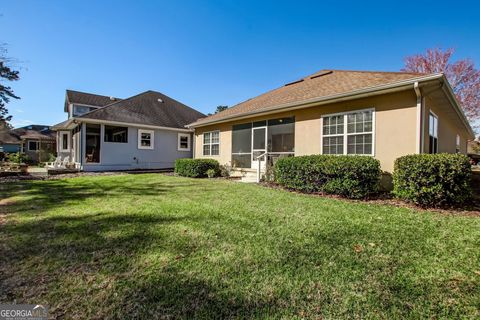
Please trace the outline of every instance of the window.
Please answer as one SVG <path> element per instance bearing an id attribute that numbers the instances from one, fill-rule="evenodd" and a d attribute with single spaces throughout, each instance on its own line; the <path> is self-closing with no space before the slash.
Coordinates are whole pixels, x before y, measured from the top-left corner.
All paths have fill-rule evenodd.
<path id="1" fill-rule="evenodd" d="M 91 107 L 82 105 L 73 105 L 73 115 L 74 117 L 79 116 L 94 110 L 98 108 L 94 107 Z"/>
<path id="2" fill-rule="evenodd" d="M 126 127 L 106 126 L 104 128 L 104 141 L 107 142 L 127 143 L 128 141 L 128 128 Z"/>
<path id="3" fill-rule="evenodd" d="M 181 151 L 190 151 L 190 134 L 186 133 L 179 133 L 178 136 L 178 150 Z"/>
<path id="4" fill-rule="evenodd" d="M 434 154 L 434 153 L 438 153 L 438 117 L 432 112 L 430 112 L 429 117 L 429 153 Z"/>
<path id="5" fill-rule="evenodd" d="M 374 110 L 365 110 L 348 113 L 326 116 L 322 117 L 322 131 L 323 135 L 322 140 L 322 154 L 346 154 L 373 155 L 373 136 Z"/>
<path id="6" fill-rule="evenodd" d="M 154 131 L 152 130 L 148 130 L 138 129 L 138 149 L 154 149 Z"/>
<path id="7" fill-rule="evenodd" d="M 219 155 L 219 131 L 214 131 L 210 132 L 205 132 L 203 135 L 203 155 Z"/>
<path id="8" fill-rule="evenodd" d="M 460 148 L 461 142 L 460 137 L 457 133 L 456 138 L 456 153 L 460 153 Z"/>
<path id="9" fill-rule="evenodd" d="M 28 141 L 28 150 L 31 151 L 37 151 L 39 148 L 38 142 L 36 141 Z"/>
<path id="10" fill-rule="evenodd" d="M 70 147 L 70 133 L 68 132 L 60 132 L 60 151 L 67 152 L 69 151 Z"/>

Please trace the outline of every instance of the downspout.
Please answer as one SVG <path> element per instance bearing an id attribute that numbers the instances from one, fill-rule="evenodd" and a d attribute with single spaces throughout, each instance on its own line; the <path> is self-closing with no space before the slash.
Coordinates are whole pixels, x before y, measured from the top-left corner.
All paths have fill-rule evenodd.
<path id="1" fill-rule="evenodd" d="M 423 152 L 423 142 L 422 144 L 423 138 L 422 130 L 423 128 L 423 118 L 422 116 L 423 114 L 422 97 L 418 81 L 414 83 L 414 90 L 416 94 L 417 100 L 416 111 L 417 109 L 416 130 L 416 153 L 419 154 Z"/>

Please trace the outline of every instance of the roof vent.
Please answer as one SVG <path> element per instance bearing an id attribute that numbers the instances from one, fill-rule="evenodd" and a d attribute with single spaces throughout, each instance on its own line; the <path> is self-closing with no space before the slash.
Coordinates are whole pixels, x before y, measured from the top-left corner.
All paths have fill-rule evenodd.
<path id="1" fill-rule="evenodd" d="M 112 101 L 115 101 L 117 99 L 114 97 L 110 97 L 108 98 Z"/>
<path id="2" fill-rule="evenodd" d="M 287 86 L 299 83 L 304 81 L 304 79 L 301 79 L 299 80 L 285 84 L 285 86 Z"/>
<path id="3" fill-rule="evenodd" d="M 310 79 L 314 79 L 319 77 L 333 73 L 334 72 L 330 70 L 326 70 L 324 71 L 323 71 L 310 77 Z"/>
<path id="4" fill-rule="evenodd" d="M 157 99 L 157 100 L 159 103 L 163 103 L 164 101 L 160 98 Z"/>

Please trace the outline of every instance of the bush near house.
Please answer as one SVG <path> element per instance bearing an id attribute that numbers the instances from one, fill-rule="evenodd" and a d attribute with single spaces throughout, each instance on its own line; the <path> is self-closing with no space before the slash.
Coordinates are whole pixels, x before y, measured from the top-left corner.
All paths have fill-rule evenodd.
<path id="1" fill-rule="evenodd" d="M 433 207 L 461 205 L 470 199 L 472 193 L 470 184 L 471 178 L 471 166 L 467 156 L 459 154 L 420 154 L 418 155 L 409 155 L 398 158 L 395 162 L 393 178 L 394 182 L 394 188 L 393 192 L 398 198 L 426 207 Z"/>
<path id="2" fill-rule="evenodd" d="M 220 171 L 220 167 L 218 161 L 211 159 L 177 159 L 175 162 L 175 173 L 181 176 L 196 178 L 200 178 L 207 177 L 207 171 L 212 170 L 215 172 L 214 176 L 219 175 Z"/>
<path id="3" fill-rule="evenodd" d="M 364 198 L 370 194 L 378 191 L 379 179 L 381 174 L 379 161 L 369 156 L 345 156 L 323 155 L 313 155 L 311 156 L 290 157 L 280 159 L 276 162 L 274 170 L 275 181 L 279 184 L 287 188 L 307 193 L 322 192 L 340 195 L 349 198 Z"/>

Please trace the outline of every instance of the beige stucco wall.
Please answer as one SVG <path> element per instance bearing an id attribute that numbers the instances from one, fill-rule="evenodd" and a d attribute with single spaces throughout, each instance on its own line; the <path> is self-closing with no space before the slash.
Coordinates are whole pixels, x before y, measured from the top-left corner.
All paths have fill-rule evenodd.
<path id="1" fill-rule="evenodd" d="M 431 110 L 438 118 L 438 153 L 456 153 L 456 139 L 457 133 L 460 137 L 460 152 L 465 154 L 467 153 L 468 133 L 465 128 L 455 125 L 451 117 L 444 112 L 440 107 L 436 106 L 433 100 L 426 98 L 425 102 L 424 133 L 424 153 L 429 153 L 429 114 Z"/>
<path id="2" fill-rule="evenodd" d="M 302 109 L 246 119 L 198 128 L 195 131 L 195 158 L 204 158 L 202 152 L 203 132 L 220 130 L 220 154 L 216 156 L 208 156 L 207 158 L 217 159 L 222 164 L 229 164 L 231 160 L 232 125 L 254 121 L 284 117 L 295 116 L 295 156 L 321 154 L 321 116 L 334 113 L 373 108 L 375 112 L 374 156 L 381 161 L 382 170 L 389 172 L 393 171 L 393 164 L 395 159 L 403 155 L 416 153 L 416 97 L 413 90 L 409 90 L 380 96 L 306 108 Z"/>

